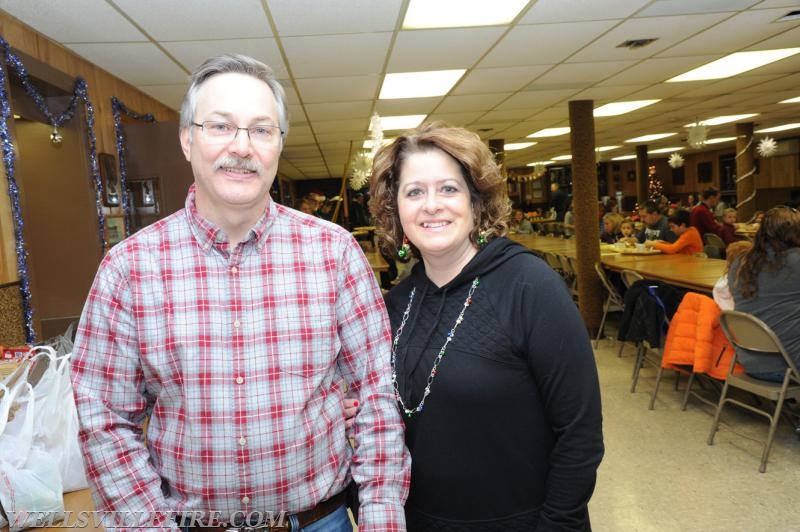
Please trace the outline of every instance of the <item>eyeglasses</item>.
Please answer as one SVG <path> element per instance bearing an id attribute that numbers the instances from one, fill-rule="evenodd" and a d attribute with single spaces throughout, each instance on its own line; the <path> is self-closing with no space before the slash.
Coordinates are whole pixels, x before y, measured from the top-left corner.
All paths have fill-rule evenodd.
<path id="1" fill-rule="evenodd" d="M 210 142 L 223 144 L 232 142 L 237 136 L 239 131 L 243 130 L 247 132 L 249 139 L 254 145 L 263 146 L 276 146 L 280 141 L 284 132 L 277 126 L 265 124 L 261 124 L 248 127 L 237 127 L 236 125 L 226 122 L 206 121 L 202 123 L 191 123 L 195 126 L 200 127 L 203 132 L 205 139 Z"/>

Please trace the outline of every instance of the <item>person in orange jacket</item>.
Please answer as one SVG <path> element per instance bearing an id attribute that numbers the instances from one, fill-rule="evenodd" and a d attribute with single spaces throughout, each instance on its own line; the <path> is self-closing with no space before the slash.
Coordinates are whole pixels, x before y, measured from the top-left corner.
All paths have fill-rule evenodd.
<path id="1" fill-rule="evenodd" d="M 669 243 L 661 240 L 649 241 L 644 242 L 647 247 L 654 248 L 668 254 L 681 254 L 692 255 L 695 253 L 704 251 L 702 238 L 698 230 L 690 225 L 690 215 L 688 211 L 684 210 L 677 210 L 668 220 L 669 229 L 679 238 L 673 243 Z"/>

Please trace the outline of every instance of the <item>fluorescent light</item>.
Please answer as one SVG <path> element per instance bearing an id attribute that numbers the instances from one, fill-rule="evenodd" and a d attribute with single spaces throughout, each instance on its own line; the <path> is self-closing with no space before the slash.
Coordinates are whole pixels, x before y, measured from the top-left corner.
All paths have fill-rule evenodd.
<path id="1" fill-rule="evenodd" d="M 614 157 L 610 160 L 614 161 L 625 160 L 629 160 L 634 159 L 638 156 L 634 155 L 625 155 L 623 156 Z"/>
<path id="2" fill-rule="evenodd" d="M 597 153 L 598 152 L 603 152 L 612 150 L 617 149 L 623 147 L 620 145 L 616 145 L 614 146 L 603 146 L 596 148 Z"/>
<path id="3" fill-rule="evenodd" d="M 381 116 L 380 119 L 381 127 L 383 131 L 392 130 L 406 130 L 415 128 L 421 124 L 427 115 L 405 115 L 401 116 Z"/>
<path id="4" fill-rule="evenodd" d="M 617 116 L 642 108 L 661 101 L 660 99 L 654 99 L 650 100 L 644 100 L 621 102 L 615 102 L 604 105 L 595 109 L 593 113 L 594 117 Z"/>
<path id="5" fill-rule="evenodd" d="M 545 161 L 537 161 L 529 163 L 525 166 L 547 165 L 554 163 L 556 161 L 551 160 L 547 160 Z"/>
<path id="6" fill-rule="evenodd" d="M 724 124 L 738 121 L 753 117 L 758 115 L 758 113 L 747 113 L 749 114 L 727 115 L 719 116 L 704 120 L 702 120 L 698 123 L 708 126 L 712 126 Z M 696 126 L 698 122 L 683 125 L 687 128 Z"/>
<path id="7" fill-rule="evenodd" d="M 566 154 L 568 155 L 562 155 L 554 157 L 551 159 L 554 161 L 570 160 L 572 159 L 572 155 L 570 154 Z"/>
<path id="8" fill-rule="evenodd" d="M 527 135 L 527 138 L 534 138 L 547 137 L 558 136 L 566 134 L 570 132 L 570 127 L 557 127 L 555 128 L 549 128 L 543 129 L 534 133 Z"/>
<path id="9" fill-rule="evenodd" d="M 671 147 L 669 148 L 662 148 L 648 151 L 648 154 L 653 154 L 666 153 L 678 151 L 685 149 L 682 147 Z"/>
<path id="10" fill-rule="evenodd" d="M 403 22 L 402 29 L 439 28 L 500 25 L 510 23 L 528 3 L 529 0 L 495 0 L 488 2 L 480 0 L 411 0 Z"/>
<path id="11" fill-rule="evenodd" d="M 509 143 L 504 145 L 504 151 L 511 151 L 525 149 L 538 143 L 535 142 L 522 142 L 518 143 Z"/>
<path id="12" fill-rule="evenodd" d="M 625 140 L 626 143 L 637 142 L 647 142 L 661 139 L 676 135 L 676 133 L 661 133 L 655 134 L 646 135 Z"/>
<path id="13" fill-rule="evenodd" d="M 780 102 L 777 103 L 800 103 L 800 96 L 797 97 L 788 99 L 780 101 Z"/>
<path id="14" fill-rule="evenodd" d="M 391 73 L 386 75 L 378 99 L 399 99 L 441 96 L 448 93 L 455 84 L 459 81 L 466 71 L 464 68 L 454 70 L 448 70 L 417 72 Z"/>
<path id="15" fill-rule="evenodd" d="M 800 48 L 787 48 L 782 49 L 742 52 L 737 52 L 667 80 L 667 82 L 675 82 L 692 81 L 727 78 L 800 53 Z"/>
<path id="16" fill-rule="evenodd" d="M 736 137 L 718 137 L 716 138 L 711 138 L 706 140 L 705 143 L 708 144 L 714 144 L 728 142 L 736 140 Z"/>
<path id="17" fill-rule="evenodd" d="M 800 123 L 791 123 L 769 128 L 761 129 L 754 132 L 756 133 L 769 133 L 783 131 L 798 128 L 800 128 Z"/>

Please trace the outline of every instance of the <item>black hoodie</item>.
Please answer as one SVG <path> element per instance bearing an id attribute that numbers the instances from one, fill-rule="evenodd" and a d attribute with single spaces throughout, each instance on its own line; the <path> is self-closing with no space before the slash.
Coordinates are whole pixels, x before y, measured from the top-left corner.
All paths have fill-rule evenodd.
<path id="1" fill-rule="evenodd" d="M 475 276 L 481 280 L 439 366 L 423 411 L 406 419 L 406 442 L 412 456 L 411 490 L 406 509 L 409 530 L 590 530 L 587 507 L 603 452 L 599 386 L 593 354 L 585 326 L 560 277 L 524 247 L 500 237 L 482 248 L 453 280 L 440 288 L 428 279 L 422 261 L 414 267 L 412 274 L 387 295 L 387 304 L 395 335 L 413 288 L 417 291 L 396 351 L 398 387 L 408 409 L 418 406 L 435 360 L 463 305 Z"/>

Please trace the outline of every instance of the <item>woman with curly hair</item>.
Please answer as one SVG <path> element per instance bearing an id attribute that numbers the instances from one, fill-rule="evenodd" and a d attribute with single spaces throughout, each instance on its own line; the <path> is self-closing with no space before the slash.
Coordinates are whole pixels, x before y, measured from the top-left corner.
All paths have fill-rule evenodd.
<path id="1" fill-rule="evenodd" d="M 754 238 L 752 247 L 733 262 L 728 275 L 736 310 L 754 315 L 771 327 L 796 364 L 800 365 L 800 286 L 800 214 L 796 209 L 785 206 L 778 206 L 767 211 Z M 787 366 L 781 356 L 772 357 L 754 356 L 739 352 L 739 359 L 748 374 L 757 378 L 781 382 Z"/>
<path id="2" fill-rule="evenodd" d="M 601 413 L 598 378 L 587 331 L 562 279 L 526 248 L 505 238 L 509 208 L 506 184 L 490 150 L 475 133 L 434 122 L 398 137 L 375 156 L 369 202 L 383 250 L 402 260 L 413 256 L 420 259 L 410 274 L 385 297 L 394 333 L 391 360 L 396 398 L 406 421 L 406 443 L 412 455 L 411 491 L 406 506 L 408 530 L 479 530 L 590 529 L 587 508 L 603 453 Z"/>

